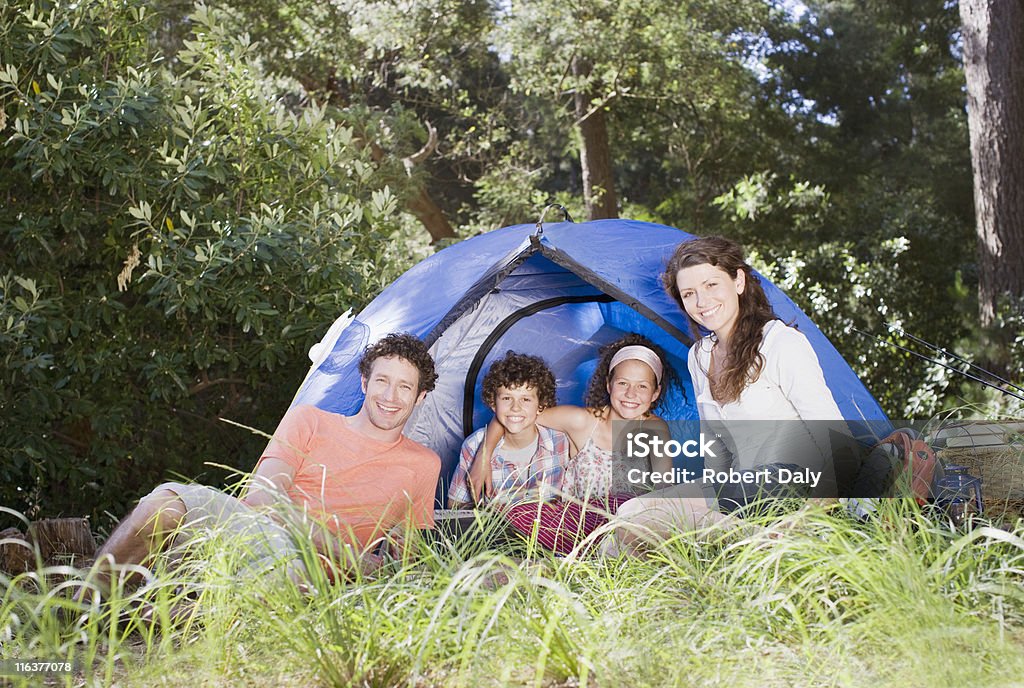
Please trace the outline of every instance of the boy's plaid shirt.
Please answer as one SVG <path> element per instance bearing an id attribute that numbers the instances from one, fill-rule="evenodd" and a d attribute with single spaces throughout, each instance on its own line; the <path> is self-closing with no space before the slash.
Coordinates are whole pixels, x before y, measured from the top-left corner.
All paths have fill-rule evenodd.
<path id="1" fill-rule="evenodd" d="M 536 452 L 526 465 L 516 465 L 505 460 L 502 453 L 503 441 L 498 446 L 491 459 L 493 485 L 497 494 L 496 501 L 508 504 L 530 501 L 546 501 L 556 498 L 561 492 L 563 472 L 569 456 L 569 441 L 565 433 L 537 424 L 539 437 Z M 486 432 L 486 426 L 467 437 L 462 446 L 459 462 L 452 479 L 449 492 L 449 502 L 467 504 L 472 502 L 467 481 L 469 471 Z"/>

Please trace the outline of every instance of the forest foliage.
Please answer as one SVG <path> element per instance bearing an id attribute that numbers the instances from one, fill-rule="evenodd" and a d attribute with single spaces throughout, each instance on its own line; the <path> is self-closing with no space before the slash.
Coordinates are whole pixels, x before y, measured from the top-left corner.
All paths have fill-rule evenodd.
<path id="1" fill-rule="evenodd" d="M 723 233 L 747 243 L 760 268 L 811 314 L 893 417 L 918 417 L 985 396 L 940 366 L 923 362 L 860 331 L 906 345 L 905 331 L 959 351 L 983 351 L 988 334 L 978 331 L 971 170 L 956 6 L 943 0 L 809 2 L 797 13 L 791 3 L 636 0 L 578 3 L 437 0 L 148 2 L 137 0 L 0 0 L 0 416 L 0 503 L 37 515 L 117 512 L 164 477 L 176 474 L 213 481 L 251 466 L 265 440 L 219 419 L 272 431 L 303 374 L 308 349 L 343 310 L 359 307 L 414 261 L 446 243 L 501 226 L 535 220 L 543 204 L 554 199 L 583 216 L 580 98 L 604 119 L 618 213 L 702 234 Z M 1024 357 L 1024 338 L 1008 339 L 1018 377 Z M 1020 318 L 1009 310 L 999 329 L 1021 333 Z"/>

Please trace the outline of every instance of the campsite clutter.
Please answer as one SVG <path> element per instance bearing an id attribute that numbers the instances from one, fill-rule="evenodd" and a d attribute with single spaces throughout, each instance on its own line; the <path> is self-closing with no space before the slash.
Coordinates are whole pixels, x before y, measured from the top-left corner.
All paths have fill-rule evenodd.
<path id="1" fill-rule="evenodd" d="M 27 524 L 24 532 L 16 528 L 0 529 L 0 572 L 16 575 L 33 569 L 38 565 L 66 565 L 83 566 L 91 562 L 97 546 L 88 521 L 84 518 L 53 518 L 35 521 Z"/>

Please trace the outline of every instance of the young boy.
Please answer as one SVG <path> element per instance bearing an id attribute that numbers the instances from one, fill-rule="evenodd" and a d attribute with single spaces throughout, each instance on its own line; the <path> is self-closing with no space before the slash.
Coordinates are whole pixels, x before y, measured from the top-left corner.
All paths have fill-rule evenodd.
<path id="1" fill-rule="evenodd" d="M 569 442 L 565 433 L 536 424 L 537 416 L 543 409 L 556 405 L 554 376 L 542 358 L 509 351 L 491 366 L 483 381 L 483 399 L 505 431 L 504 436 L 491 458 L 492 476 L 496 502 L 508 505 L 531 501 L 548 501 L 557 497 L 561 486 L 563 468 L 568 460 Z M 455 509 L 471 507 L 473 502 L 467 481 L 468 474 L 486 431 L 486 425 L 467 437 L 462 446 L 459 463 L 453 476 L 449 494 L 449 506 Z"/>

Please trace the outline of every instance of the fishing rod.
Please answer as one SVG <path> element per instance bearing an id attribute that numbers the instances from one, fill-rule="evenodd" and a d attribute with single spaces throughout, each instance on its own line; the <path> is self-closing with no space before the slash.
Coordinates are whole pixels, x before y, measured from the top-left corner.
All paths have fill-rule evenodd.
<path id="1" fill-rule="evenodd" d="M 857 333 L 876 340 L 905 352 L 926 361 L 957 373 L 969 379 L 1013 397 L 1024 402 L 1024 396 L 998 386 L 988 381 L 937 360 L 931 358 L 913 350 L 870 333 L 862 331 L 857 328 L 851 328 Z"/>
<path id="2" fill-rule="evenodd" d="M 888 324 L 889 330 L 894 330 L 916 342 L 933 350 L 953 358 L 967 365 L 971 368 L 987 375 L 1003 384 L 1010 386 L 1019 391 L 1024 392 L 1024 388 L 1009 380 L 1005 379 L 994 373 L 942 347 L 938 346 L 912 334 L 893 324 Z"/>

